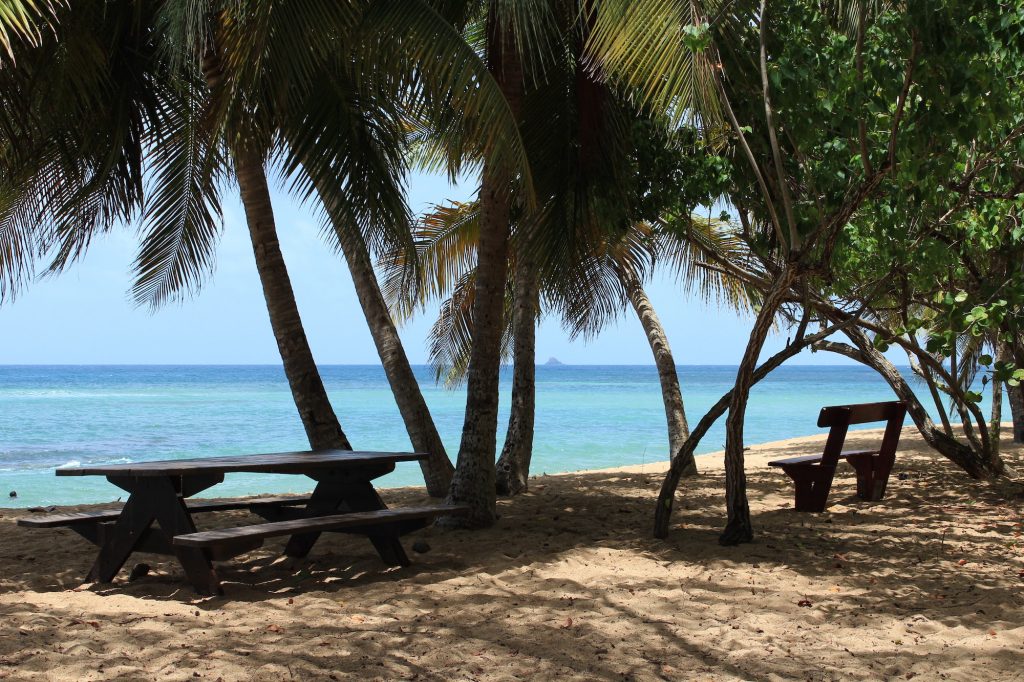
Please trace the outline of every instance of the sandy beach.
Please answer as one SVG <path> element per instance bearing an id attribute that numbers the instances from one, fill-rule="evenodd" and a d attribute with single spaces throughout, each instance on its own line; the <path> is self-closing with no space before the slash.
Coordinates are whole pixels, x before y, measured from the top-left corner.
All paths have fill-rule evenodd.
<path id="1" fill-rule="evenodd" d="M 700 457 L 701 477 L 682 482 L 669 540 L 651 538 L 653 507 L 665 464 L 534 478 L 528 495 L 499 502 L 502 518 L 487 532 L 425 530 L 406 537 L 405 546 L 422 539 L 431 547 L 427 553 L 410 552 L 414 566 L 387 570 L 364 539 L 337 535 L 324 538 L 305 561 L 280 558 L 281 540 L 218 566 L 227 596 L 198 599 L 175 563 L 148 554 L 135 556 L 113 585 L 79 587 L 94 555 L 93 547 L 69 530 L 29 530 L 14 525 L 26 510 L 0 509 L 0 679 L 86 680 L 319 680 L 323 679 L 512 680 L 530 679 L 643 680 L 1024 679 L 1024 498 L 968 479 L 947 461 L 925 449 L 909 428 L 904 436 L 886 501 L 870 504 L 856 499 L 852 468 L 841 465 L 826 514 L 793 513 L 790 482 L 765 464 L 771 458 L 816 452 L 821 436 L 764 444 L 747 451 L 750 499 L 758 536 L 752 544 L 723 549 L 716 541 L 723 519 L 721 454 Z M 384 490 L 388 504 L 412 504 L 424 499 L 420 489 Z M 205 528 L 245 522 L 246 512 L 201 516 Z M 1024 448 L 1006 443 L 1007 463 L 1024 471 Z M 873 443 L 879 431 L 851 432 L 848 447 Z M 139 560 L 151 564 L 150 575 L 128 583 L 128 572 Z"/>

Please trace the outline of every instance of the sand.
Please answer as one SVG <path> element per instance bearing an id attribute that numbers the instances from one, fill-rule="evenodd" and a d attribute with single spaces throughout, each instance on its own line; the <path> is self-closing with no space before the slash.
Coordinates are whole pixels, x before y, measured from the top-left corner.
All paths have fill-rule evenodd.
<path id="1" fill-rule="evenodd" d="M 198 599 L 175 563 L 143 554 L 132 558 L 152 565 L 150 575 L 129 584 L 126 569 L 113 585 L 78 587 L 93 557 L 93 547 L 67 530 L 29 530 L 14 526 L 25 510 L 0 509 L 0 679 L 319 680 L 323 679 L 512 680 L 530 679 L 641 680 L 1024 679 L 1024 500 L 1007 489 L 970 481 L 907 430 L 886 501 L 868 504 L 855 499 L 853 471 L 842 465 L 825 514 L 795 514 L 787 477 L 765 465 L 770 458 L 816 451 L 820 436 L 755 446 L 748 452 L 750 499 L 758 536 L 752 544 L 723 549 L 715 541 L 723 522 L 721 454 L 700 457 L 701 477 L 683 481 L 668 541 L 651 538 L 652 512 L 665 464 L 535 478 L 527 495 L 500 502 L 501 521 L 487 532 L 424 530 L 405 539 L 429 542 L 429 553 L 412 553 L 413 567 L 385 569 L 365 539 L 331 535 L 305 560 L 282 559 L 280 540 L 219 566 L 227 596 Z M 410 504 L 423 500 L 422 490 L 385 490 L 388 504 Z M 249 520 L 245 512 L 203 515 L 205 524 L 228 525 Z M 1022 448 L 1007 445 L 1007 461 L 1024 470 Z M 853 446 L 876 441 L 878 432 L 862 432 L 848 439 Z"/>

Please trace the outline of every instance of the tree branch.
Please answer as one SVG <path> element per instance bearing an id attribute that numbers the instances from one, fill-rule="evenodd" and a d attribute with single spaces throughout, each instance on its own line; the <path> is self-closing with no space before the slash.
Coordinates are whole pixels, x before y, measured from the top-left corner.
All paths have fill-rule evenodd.
<path id="1" fill-rule="evenodd" d="M 767 0 L 761 0 L 760 7 L 760 32 L 759 36 L 760 50 L 760 66 L 762 85 L 762 94 L 765 111 L 766 124 L 781 197 L 789 231 L 789 250 L 800 251 L 800 238 L 796 225 L 792 202 L 784 169 L 774 121 L 774 115 L 771 103 L 769 81 L 767 71 L 767 54 L 766 41 L 767 31 L 766 8 Z"/>

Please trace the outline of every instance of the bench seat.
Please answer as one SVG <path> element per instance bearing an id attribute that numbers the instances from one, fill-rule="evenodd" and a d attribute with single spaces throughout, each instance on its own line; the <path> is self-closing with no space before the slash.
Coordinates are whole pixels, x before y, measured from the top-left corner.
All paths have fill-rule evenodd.
<path id="1" fill-rule="evenodd" d="M 210 550 L 213 557 L 234 555 L 260 547 L 266 538 L 333 531 L 363 534 L 373 539 L 377 536 L 389 536 L 394 543 L 399 535 L 424 527 L 436 517 L 444 515 L 464 515 L 470 510 L 466 505 L 433 505 L 427 506 L 354 512 L 308 518 L 302 518 L 178 535 L 173 538 L 173 545 Z M 405 565 L 409 563 L 403 552 L 398 552 L 393 565 Z"/>
<path id="2" fill-rule="evenodd" d="M 47 528 L 88 524 L 95 524 L 116 521 L 121 513 L 121 507 L 118 508 L 85 512 L 64 513 L 22 517 L 17 520 L 18 526 L 37 528 Z M 293 506 L 307 504 L 310 496 L 283 496 L 279 497 L 256 498 L 248 500 L 228 500 L 222 501 L 190 500 L 185 503 L 191 513 L 200 513 L 244 509 L 257 510 L 264 507 Z"/>
<path id="3" fill-rule="evenodd" d="M 769 466 L 780 467 L 808 465 L 815 465 L 822 461 L 824 454 L 800 456 L 767 462 Z M 879 455 L 879 450 L 863 450 L 859 451 L 844 451 L 840 453 L 839 459 L 847 459 L 851 457 L 858 457 L 875 455 Z"/>

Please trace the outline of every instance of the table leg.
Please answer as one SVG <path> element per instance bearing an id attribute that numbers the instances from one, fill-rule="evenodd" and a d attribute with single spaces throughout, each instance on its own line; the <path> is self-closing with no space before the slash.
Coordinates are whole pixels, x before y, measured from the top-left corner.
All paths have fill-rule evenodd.
<path id="1" fill-rule="evenodd" d="M 385 509 L 385 505 L 369 481 L 355 481 L 337 482 L 329 480 L 321 480 L 317 485 L 306 507 L 308 516 L 322 516 L 344 511 L 358 512 Z M 397 533 L 382 531 L 368 536 L 384 562 L 392 566 L 411 564 L 401 544 Z M 285 554 L 290 557 L 300 558 L 307 556 L 319 537 L 321 533 L 304 533 L 291 536 L 285 548 Z"/>
<path id="2" fill-rule="evenodd" d="M 207 596 L 223 594 L 220 583 L 207 550 L 173 545 L 175 554 L 192 585 L 199 594 Z M 173 504 L 161 505 L 156 512 L 156 520 L 169 539 L 178 535 L 196 532 L 196 528 L 182 497 L 175 496 Z"/>
<path id="3" fill-rule="evenodd" d="M 102 545 L 95 561 L 86 578 L 86 582 L 110 583 L 122 567 L 154 519 L 144 495 L 137 495 L 132 493 Z"/>
<path id="4" fill-rule="evenodd" d="M 116 576 L 154 521 L 158 523 L 160 530 L 169 540 L 179 534 L 195 532 L 195 527 L 190 515 L 171 478 L 155 477 L 110 479 L 113 483 L 130 492 L 130 496 L 101 549 L 87 580 L 108 583 Z M 213 570 L 212 563 L 204 550 L 174 546 L 174 551 L 187 576 L 199 593 L 208 595 L 220 593 L 219 582 Z"/>

